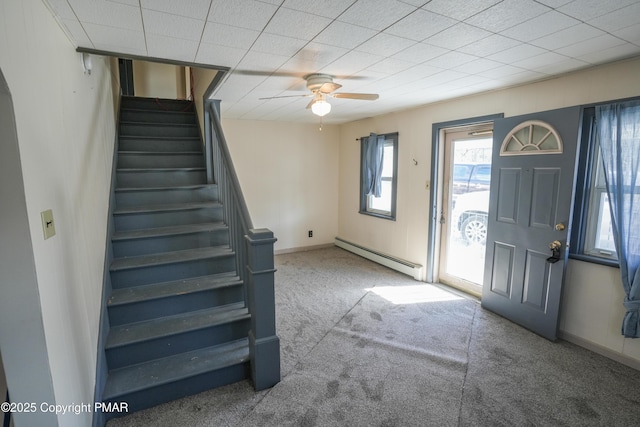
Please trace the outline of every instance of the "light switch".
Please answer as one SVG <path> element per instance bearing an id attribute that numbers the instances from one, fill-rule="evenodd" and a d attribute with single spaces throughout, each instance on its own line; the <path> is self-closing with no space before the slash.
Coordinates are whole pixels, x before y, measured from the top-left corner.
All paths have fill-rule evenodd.
<path id="1" fill-rule="evenodd" d="M 42 223 L 44 235 L 45 240 L 55 235 L 55 227 L 52 210 L 48 210 L 41 212 Z"/>

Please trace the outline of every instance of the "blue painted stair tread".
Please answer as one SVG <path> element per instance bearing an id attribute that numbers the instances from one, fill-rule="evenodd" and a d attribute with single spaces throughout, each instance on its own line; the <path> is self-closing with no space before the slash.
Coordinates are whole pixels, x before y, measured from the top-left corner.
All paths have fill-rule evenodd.
<path id="1" fill-rule="evenodd" d="M 192 377 L 205 372 L 213 371 L 227 367 L 248 362 L 249 356 L 248 339 L 244 338 L 226 344 L 199 349 L 111 371 L 109 381 L 106 386 L 103 396 L 104 400 L 110 400 L 134 392 L 186 378 Z"/>

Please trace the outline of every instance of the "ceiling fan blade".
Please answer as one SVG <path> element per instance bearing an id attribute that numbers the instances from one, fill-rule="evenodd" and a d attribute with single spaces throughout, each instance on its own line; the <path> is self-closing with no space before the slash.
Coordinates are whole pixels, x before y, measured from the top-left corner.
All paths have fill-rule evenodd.
<path id="1" fill-rule="evenodd" d="M 325 94 L 328 94 L 342 87 L 342 85 L 337 83 L 332 82 L 328 82 L 321 85 L 318 91 Z"/>
<path id="2" fill-rule="evenodd" d="M 284 98 L 294 98 L 309 97 L 314 95 L 312 94 L 307 94 L 303 95 L 297 95 L 279 96 L 269 97 L 257 98 L 260 100 L 266 100 Z"/>
<path id="3" fill-rule="evenodd" d="M 310 109 L 314 103 L 315 103 L 317 99 L 315 98 L 313 99 L 307 104 L 306 109 Z"/>
<path id="4" fill-rule="evenodd" d="M 333 97 L 336 98 L 359 99 L 360 100 L 376 100 L 380 97 L 379 96 L 378 94 L 358 93 L 335 93 L 329 95 Z"/>

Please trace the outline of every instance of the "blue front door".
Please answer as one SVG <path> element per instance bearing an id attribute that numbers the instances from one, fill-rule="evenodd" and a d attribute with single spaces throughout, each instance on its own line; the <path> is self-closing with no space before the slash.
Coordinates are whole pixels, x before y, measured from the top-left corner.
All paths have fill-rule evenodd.
<path id="1" fill-rule="evenodd" d="M 567 256 L 567 249 L 573 196 L 575 163 L 579 131 L 580 107 L 562 109 L 496 120 L 494 124 L 494 147 L 492 161 L 492 169 L 482 306 L 551 340 L 556 339 L 563 279 Z"/>

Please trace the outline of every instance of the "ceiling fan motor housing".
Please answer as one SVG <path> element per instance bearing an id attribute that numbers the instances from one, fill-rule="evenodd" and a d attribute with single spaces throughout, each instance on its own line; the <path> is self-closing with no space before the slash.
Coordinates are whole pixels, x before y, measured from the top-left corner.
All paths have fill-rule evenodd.
<path id="1" fill-rule="evenodd" d="M 321 90 L 322 86 L 326 84 L 326 83 L 330 83 L 331 85 L 340 87 L 340 85 L 333 83 L 333 76 L 325 74 L 312 74 L 305 77 L 305 79 L 307 82 L 307 88 L 314 93 Z"/>

